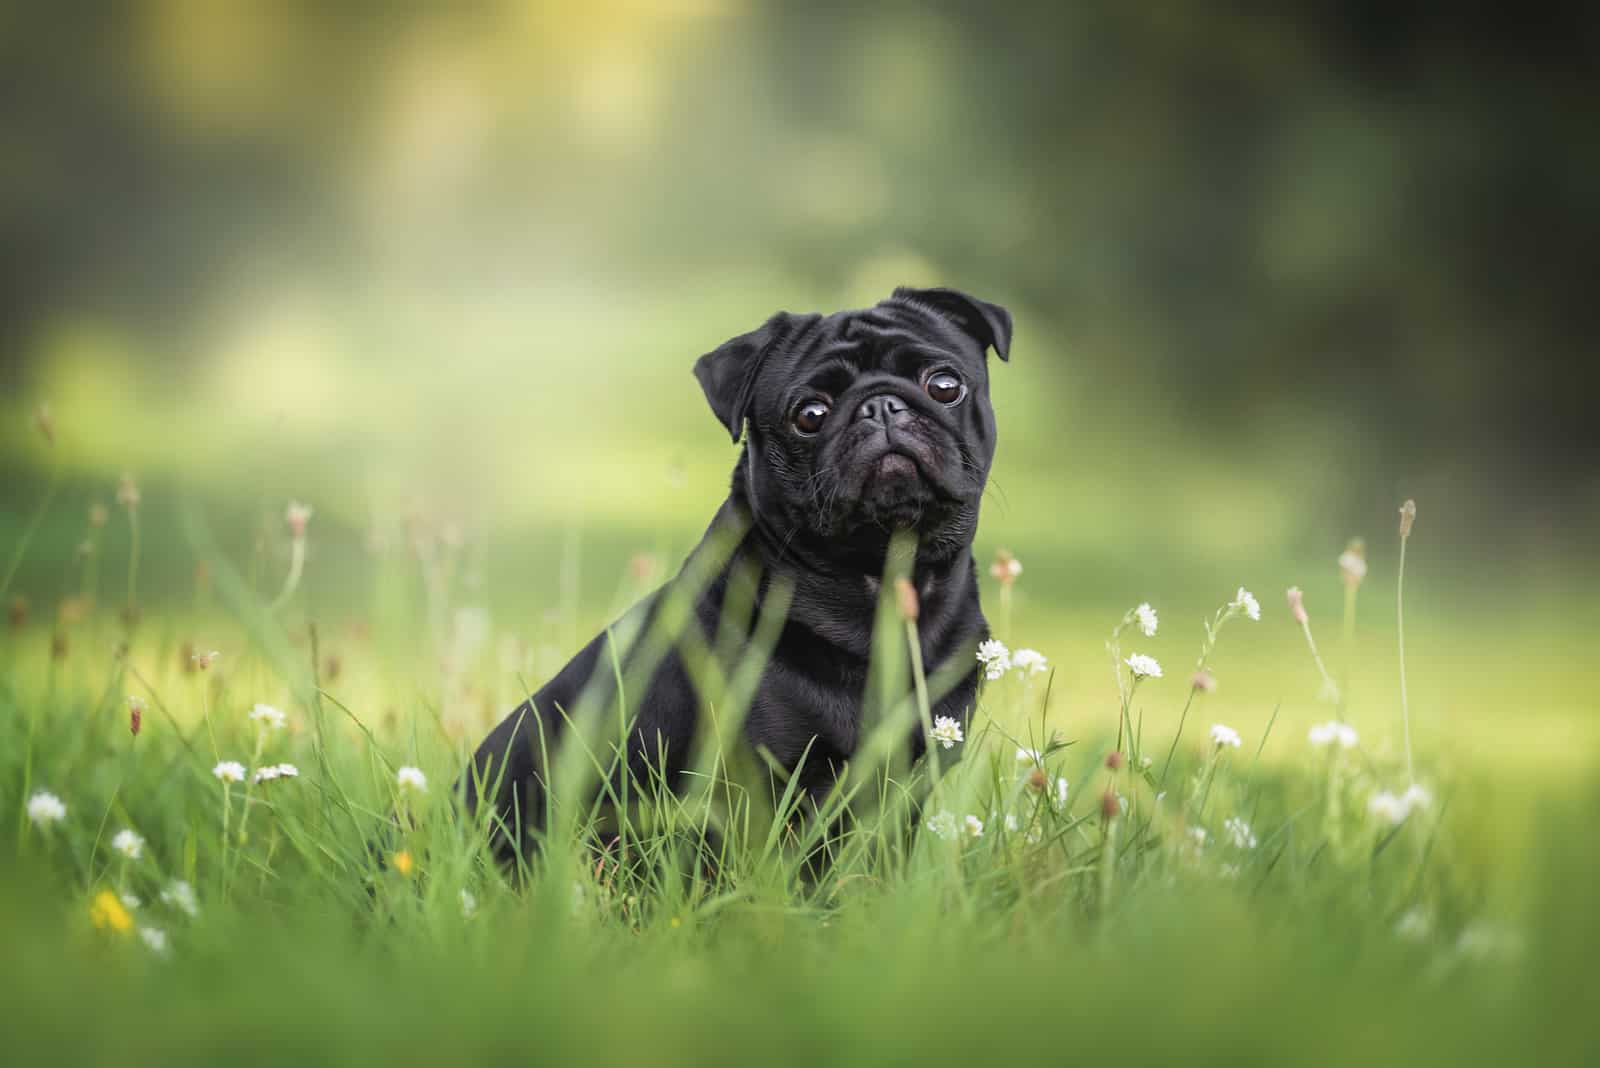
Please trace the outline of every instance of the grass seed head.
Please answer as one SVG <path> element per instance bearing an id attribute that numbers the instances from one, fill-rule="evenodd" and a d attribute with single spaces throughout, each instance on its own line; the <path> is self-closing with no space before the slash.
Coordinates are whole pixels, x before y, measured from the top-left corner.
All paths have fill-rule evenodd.
<path id="1" fill-rule="evenodd" d="M 919 599 L 916 591 L 910 580 L 904 577 L 899 577 L 894 581 L 894 586 L 898 610 L 902 619 L 913 622 L 917 620 L 919 613 Z"/>
<path id="2" fill-rule="evenodd" d="M 116 493 L 116 500 L 131 513 L 136 510 L 141 500 L 141 493 L 131 474 L 126 472 L 120 477 Z"/>
<path id="3" fill-rule="evenodd" d="M 1001 548 L 997 550 L 990 569 L 990 574 L 1004 587 L 1012 586 L 1023 569 L 1018 559 L 1009 550 Z"/>
<path id="4" fill-rule="evenodd" d="M 1290 587 L 1287 591 L 1287 601 L 1291 614 L 1297 623 L 1305 626 L 1308 622 L 1308 614 L 1304 606 L 1303 593 L 1299 587 Z"/>
<path id="5" fill-rule="evenodd" d="M 1417 507 L 1414 499 L 1408 498 L 1399 509 L 1399 534 L 1402 539 L 1409 538 L 1417 513 Z"/>
<path id="6" fill-rule="evenodd" d="M 136 738 L 141 731 L 143 714 L 146 707 L 145 701 L 136 695 L 128 696 L 130 734 Z"/>
<path id="7" fill-rule="evenodd" d="M 1125 760 L 1123 753 L 1115 750 L 1107 754 L 1104 762 L 1106 767 L 1113 771 L 1119 770 L 1124 766 Z"/>

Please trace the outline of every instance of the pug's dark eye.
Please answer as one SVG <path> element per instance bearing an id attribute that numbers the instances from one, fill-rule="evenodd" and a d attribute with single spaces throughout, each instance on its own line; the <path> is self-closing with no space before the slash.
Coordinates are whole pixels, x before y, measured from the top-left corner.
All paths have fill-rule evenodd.
<path id="1" fill-rule="evenodd" d="M 929 396 L 936 401 L 948 405 L 955 403 L 964 397 L 964 386 L 960 378 L 950 371 L 937 371 L 928 377 L 924 387 Z"/>
<path id="2" fill-rule="evenodd" d="M 829 403 L 819 398 L 814 398 L 804 402 L 796 409 L 792 419 L 795 429 L 803 435 L 812 435 L 819 432 L 830 410 Z"/>

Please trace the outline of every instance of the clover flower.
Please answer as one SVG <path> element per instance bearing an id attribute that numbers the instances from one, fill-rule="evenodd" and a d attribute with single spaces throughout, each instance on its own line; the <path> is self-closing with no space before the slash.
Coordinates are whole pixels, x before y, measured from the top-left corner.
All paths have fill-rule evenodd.
<path id="1" fill-rule="evenodd" d="M 176 880 L 168 887 L 162 890 L 159 896 L 162 903 L 183 912 L 191 918 L 196 917 L 199 911 L 197 896 L 191 884 L 183 880 Z"/>
<path id="2" fill-rule="evenodd" d="M 1236 849 L 1255 849 L 1258 843 L 1256 837 L 1248 823 L 1237 817 L 1230 817 L 1224 821 L 1223 830 L 1229 841 Z"/>
<path id="3" fill-rule="evenodd" d="M 243 782 L 246 775 L 246 770 L 243 764 L 237 761 L 221 761 L 213 769 L 213 775 L 225 784 Z"/>
<path id="4" fill-rule="evenodd" d="M 47 791 L 38 791 L 29 797 L 26 806 L 28 818 L 37 827 L 46 828 L 63 820 L 67 811 L 66 807 L 59 797 Z"/>
<path id="5" fill-rule="evenodd" d="M 1130 669 L 1135 679 L 1152 678 L 1162 678 L 1162 670 L 1158 661 L 1148 655 L 1135 653 L 1126 658 L 1125 662 Z"/>
<path id="6" fill-rule="evenodd" d="M 968 837 L 976 839 L 982 837 L 984 833 L 984 823 L 975 815 L 969 814 L 964 817 L 962 824 L 962 831 Z"/>
<path id="7" fill-rule="evenodd" d="M 111 844 L 113 849 L 121 853 L 129 860 L 138 860 L 142 856 L 143 848 L 145 843 L 143 837 L 130 828 L 123 828 L 113 838 Z"/>
<path id="8" fill-rule="evenodd" d="M 1236 730 L 1226 725 L 1220 724 L 1215 724 L 1210 729 L 1209 736 L 1213 745 L 1219 748 L 1226 747 L 1239 748 L 1242 744 L 1242 739 Z"/>
<path id="9" fill-rule="evenodd" d="M 1334 720 L 1315 725 L 1307 732 L 1310 744 L 1319 748 L 1334 744 L 1344 749 L 1354 748 L 1358 744 L 1359 738 L 1357 732 L 1347 724 Z"/>
<path id="10" fill-rule="evenodd" d="M 265 724 L 269 729 L 281 729 L 286 723 L 286 714 L 275 707 L 258 702 L 248 714 L 248 718 L 252 721 Z"/>
<path id="11" fill-rule="evenodd" d="M 941 809 L 930 816 L 925 823 L 926 829 L 942 840 L 952 840 L 957 834 L 959 829 L 957 820 L 954 814 L 946 810 Z"/>
<path id="12" fill-rule="evenodd" d="M 1011 657 L 1011 666 L 1021 674 L 1026 675 L 1044 673 L 1048 668 L 1047 658 L 1036 650 L 1029 648 L 1015 650 Z"/>
<path id="13" fill-rule="evenodd" d="M 991 681 L 1000 679 L 1010 668 L 1010 653 L 1007 647 L 997 639 L 988 639 L 979 644 L 976 654 L 977 660 L 984 665 L 986 678 Z"/>
<path id="14" fill-rule="evenodd" d="M 139 928 L 139 937 L 150 950 L 158 955 L 165 955 L 169 948 L 168 939 L 165 932 L 157 928 L 145 926 Z"/>
<path id="15" fill-rule="evenodd" d="M 1158 619 L 1156 611 L 1149 603 L 1145 602 L 1136 607 L 1133 614 L 1142 633 L 1147 637 L 1155 637 L 1158 627 Z"/>
<path id="16" fill-rule="evenodd" d="M 1241 586 L 1238 590 L 1233 600 L 1228 607 L 1231 611 L 1241 612 L 1254 621 L 1260 621 L 1260 606 L 1254 595 Z"/>
<path id="17" fill-rule="evenodd" d="M 946 750 L 953 748 L 955 744 L 964 741 L 964 737 L 961 724 L 957 719 L 949 716 L 940 716 L 935 720 L 931 733 L 933 741 Z"/>
<path id="18" fill-rule="evenodd" d="M 427 791 L 427 782 L 424 773 L 419 769 L 413 766 L 402 766 L 397 770 L 396 777 L 397 786 L 403 790 L 412 791 L 423 793 Z"/>

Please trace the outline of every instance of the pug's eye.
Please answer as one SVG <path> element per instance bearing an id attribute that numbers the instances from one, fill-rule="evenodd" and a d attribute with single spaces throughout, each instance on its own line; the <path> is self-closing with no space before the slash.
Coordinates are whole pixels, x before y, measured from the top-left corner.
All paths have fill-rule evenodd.
<path id="1" fill-rule="evenodd" d="M 819 398 L 813 398 L 804 402 L 795 410 L 792 420 L 795 429 L 803 435 L 814 435 L 820 430 L 830 410 L 829 403 Z"/>
<path id="2" fill-rule="evenodd" d="M 937 371 L 927 378 L 924 387 L 929 396 L 940 403 L 948 405 L 956 403 L 964 396 L 965 388 L 960 378 L 950 371 Z"/>

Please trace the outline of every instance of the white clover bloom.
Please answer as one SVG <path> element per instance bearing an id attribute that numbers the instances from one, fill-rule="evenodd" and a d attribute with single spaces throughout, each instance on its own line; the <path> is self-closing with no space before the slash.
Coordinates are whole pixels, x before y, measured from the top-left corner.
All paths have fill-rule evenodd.
<path id="1" fill-rule="evenodd" d="M 1041 752 L 1032 748 L 1018 747 L 1014 758 L 1019 765 L 1042 766 L 1043 756 Z"/>
<path id="2" fill-rule="evenodd" d="M 984 822 L 974 815 L 969 814 L 964 817 L 962 829 L 965 835 L 974 839 L 984 836 Z"/>
<path id="3" fill-rule="evenodd" d="M 1354 748 L 1359 743 L 1359 737 L 1356 731 L 1347 724 L 1335 720 L 1315 725 L 1308 732 L 1308 740 L 1312 745 L 1320 748 L 1335 744 L 1344 749 Z"/>
<path id="4" fill-rule="evenodd" d="M 169 950 L 167 934 L 158 928 L 150 927 L 140 927 L 139 932 L 140 938 L 150 950 L 159 955 L 163 955 Z"/>
<path id="5" fill-rule="evenodd" d="M 1421 907 L 1414 907 L 1402 915 L 1395 924 L 1395 933 L 1402 938 L 1413 941 L 1419 941 L 1425 938 L 1431 933 L 1432 923 L 1429 913 Z"/>
<path id="6" fill-rule="evenodd" d="M 1024 675 L 1043 673 L 1048 669 L 1047 658 L 1036 650 L 1029 648 L 1015 650 L 1011 657 L 1011 666 L 1020 673 Z"/>
<path id="7" fill-rule="evenodd" d="M 1218 748 L 1227 747 L 1239 748 L 1242 744 L 1242 739 L 1236 730 L 1226 725 L 1220 724 L 1214 724 L 1211 728 L 1209 734 L 1212 744 Z"/>
<path id="8" fill-rule="evenodd" d="M 111 843 L 112 848 L 124 855 L 128 860 L 140 860 L 145 842 L 140 834 L 129 828 L 124 828 L 114 836 Z"/>
<path id="9" fill-rule="evenodd" d="M 213 775 L 224 783 L 236 783 L 243 782 L 246 776 L 246 769 L 242 763 L 235 761 L 221 761 L 213 769 Z"/>
<path id="10" fill-rule="evenodd" d="M 258 703 L 253 708 L 248 715 L 250 720 L 264 723 L 272 729 L 279 729 L 285 726 L 287 716 L 280 710 L 270 705 Z"/>
<path id="11" fill-rule="evenodd" d="M 958 832 L 958 825 L 955 815 L 947 810 L 941 809 L 929 817 L 925 825 L 928 830 L 940 839 L 947 840 L 953 839 Z"/>
<path id="12" fill-rule="evenodd" d="M 1234 599 L 1228 606 L 1230 610 L 1241 612 L 1254 621 L 1260 621 L 1260 607 L 1256 598 L 1248 590 L 1241 586 L 1238 590 Z"/>
<path id="13" fill-rule="evenodd" d="M 65 819 L 67 808 L 59 797 L 47 791 L 38 791 L 29 797 L 26 806 L 28 818 L 37 827 L 46 828 Z"/>
<path id="14" fill-rule="evenodd" d="M 947 750 L 965 740 L 961 724 L 957 719 L 949 716 L 940 716 L 935 720 L 931 733 L 932 739 L 943 748 Z"/>
<path id="15" fill-rule="evenodd" d="M 1406 819 L 1409 813 L 1409 806 L 1401 797 L 1387 791 L 1382 791 L 1372 796 L 1368 803 L 1368 810 L 1371 815 L 1392 825 L 1398 825 Z"/>
<path id="16" fill-rule="evenodd" d="M 997 639 L 988 639 L 979 644 L 976 655 L 978 661 L 984 665 L 986 678 L 991 681 L 1000 679 L 1010 669 L 1010 653 L 1007 647 Z"/>
<path id="17" fill-rule="evenodd" d="M 1237 817 L 1230 817 L 1224 821 L 1223 829 L 1225 834 L 1232 845 L 1239 849 L 1255 849 L 1258 843 L 1257 839 L 1248 823 Z"/>
<path id="18" fill-rule="evenodd" d="M 1162 678 L 1162 670 L 1158 661 L 1147 655 L 1135 653 L 1126 658 L 1125 662 L 1136 679 L 1149 678 Z"/>
<path id="19" fill-rule="evenodd" d="M 1146 601 L 1135 608 L 1134 615 L 1141 632 L 1147 637 L 1154 637 L 1158 629 L 1158 619 L 1156 610 Z"/>
<path id="20" fill-rule="evenodd" d="M 427 792 L 427 782 L 424 773 L 419 769 L 413 766 L 402 766 L 397 770 L 396 777 L 397 785 L 404 790 L 412 790 L 419 792 Z"/>
<path id="21" fill-rule="evenodd" d="M 1415 809 L 1426 809 L 1432 804 L 1432 796 L 1430 792 L 1419 784 L 1412 783 L 1401 796 L 1401 800 L 1406 807 L 1408 813 Z"/>
<path id="22" fill-rule="evenodd" d="M 476 898 L 468 888 L 462 888 L 459 893 L 460 908 L 463 918 L 470 919 L 476 914 L 478 903 Z"/>
<path id="23" fill-rule="evenodd" d="M 191 884 L 183 880 L 176 880 L 159 894 L 162 903 L 179 910 L 191 917 L 197 916 L 199 911 L 196 893 Z"/>

